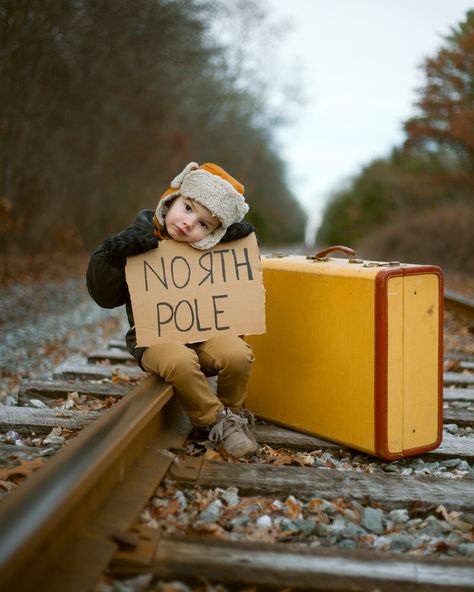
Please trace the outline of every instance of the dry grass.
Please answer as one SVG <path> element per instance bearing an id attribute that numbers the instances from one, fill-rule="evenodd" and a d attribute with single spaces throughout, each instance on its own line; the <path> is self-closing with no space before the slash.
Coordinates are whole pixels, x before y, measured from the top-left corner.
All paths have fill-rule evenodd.
<path id="1" fill-rule="evenodd" d="M 69 254 L 58 252 L 54 252 L 49 254 L 43 253 L 24 255 L 17 253 L 5 255 L 6 254 L 0 254 L 0 287 L 4 288 L 16 284 L 28 284 L 46 281 L 61 281 L 75 277 L 85 276 L 89 255 L 84 253 L 74 254 Z"/>

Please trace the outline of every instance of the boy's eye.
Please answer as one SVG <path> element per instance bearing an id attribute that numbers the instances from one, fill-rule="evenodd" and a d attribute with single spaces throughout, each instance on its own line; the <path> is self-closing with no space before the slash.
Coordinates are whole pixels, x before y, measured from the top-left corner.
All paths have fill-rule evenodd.
<path id="1" fill-rule="evenodd" d="M 208 227 L 207 223 L 203 221 L 201 221 L 200 224 L 202 227 L 207 229 Z"/>
<path id="2" fill-rule="evenodd" d="M 185 208 L 187 211 L 191 211 L 192 209 L 190 205 L 189 204 L 185 204 Z"/>

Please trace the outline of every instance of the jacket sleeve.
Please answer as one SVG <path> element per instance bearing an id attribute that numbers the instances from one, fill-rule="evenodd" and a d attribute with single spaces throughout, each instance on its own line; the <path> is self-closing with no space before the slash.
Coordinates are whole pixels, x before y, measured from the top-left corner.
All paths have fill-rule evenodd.
<path id="1" fill-rule="evenodd" d="M 99 246 L 92 254 L 88 266 L 86 276 L 87 288 L 92 299 L 100 306 L 104 308 L 114 308 L 126 304 L 130 298 L 128 288 L 125 277 L 125 268 L 114 267 L 108 261 L 105 254 L 103 246 Z"/>
<path id="2" fill-rule="evenodd" d="M 115 308 L 121 306 L 130 302 L 130 297 L 125 275 L 125 267 L 112 265 L 110 259 L 106 256 L 104 244 L 96 248 L 92 254 L 89 263 L 86 275 L 87 288 L 92 299 L 100 306 L 104 308 Z M 154 210 L 142 210 L 137 216 L 132 226 L 140 230 L 146 230 L 151 234 L 153 231 L 153 222 Z"/>

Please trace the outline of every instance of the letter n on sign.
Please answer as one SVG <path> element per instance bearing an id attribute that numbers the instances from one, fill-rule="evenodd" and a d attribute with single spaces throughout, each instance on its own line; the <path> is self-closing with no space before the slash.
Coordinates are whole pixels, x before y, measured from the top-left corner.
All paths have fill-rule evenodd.
<path id="1" fill-rule="evenodd" d="M 265 293 L 262 276 L 262 268 L 257 241 L 253 233 L 246 238 L 219 245 L 207 251 L 195 249 L 187 244 L 168 240 L 161 241 L 158 248 L 127 259 L 126 278 L 131 298 L 138 346 L 148 346 L 161 342 L 174 342 L 189 343 L 206 340 L 212 337 L 224 334 L 244 335 L 265 333 Z"/>

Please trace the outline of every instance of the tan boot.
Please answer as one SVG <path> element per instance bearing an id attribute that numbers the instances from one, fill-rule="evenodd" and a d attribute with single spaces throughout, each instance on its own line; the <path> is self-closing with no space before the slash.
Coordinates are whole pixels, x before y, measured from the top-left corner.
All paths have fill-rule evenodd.
<path id="1" fill-rule="evenodd" d="M 239 458 L 256 451 L 258 446 L 252 432 L 248 426 L 248 419 L 239 415 L 233 413 L 228 409 L 219 414 L 216 421 L 209 434 L 209 440 L 216 442 L 221 442 L 224 448 L 228 454 L 235 458 Z"/>

